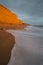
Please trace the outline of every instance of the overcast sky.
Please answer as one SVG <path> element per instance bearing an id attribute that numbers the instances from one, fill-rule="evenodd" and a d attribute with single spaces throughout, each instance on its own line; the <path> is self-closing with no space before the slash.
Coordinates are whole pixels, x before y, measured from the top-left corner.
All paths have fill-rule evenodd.
<path id="1" fill-rule="evenodd" d="M 17 14 L 17 15 L 20 19 L 24 20 L 24 22 L 32 24 L 37 24 L 41 25 L 39 24 L 43 25 L 43 0 L 0 0 L 0 4 L 3 4 L 4 5 Z"/>

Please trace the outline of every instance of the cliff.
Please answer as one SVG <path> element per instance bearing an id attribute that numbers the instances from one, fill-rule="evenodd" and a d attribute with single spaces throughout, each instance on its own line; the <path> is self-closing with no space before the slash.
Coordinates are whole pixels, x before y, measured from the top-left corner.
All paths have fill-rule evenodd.
<path id="1" fill-rule="evenodd" d="M 8 23 L 13 24 L 22 24 L 24 22 L 20 20 L 19 20 L 16 14 L 12 12 L 4 6 L 0 4 L 0 23 L 6 23 L 10 24 Z"/>

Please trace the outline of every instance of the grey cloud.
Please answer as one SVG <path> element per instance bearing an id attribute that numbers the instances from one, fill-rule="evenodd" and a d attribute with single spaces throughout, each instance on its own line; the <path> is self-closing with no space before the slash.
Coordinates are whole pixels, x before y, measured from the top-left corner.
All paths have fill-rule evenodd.
<path id="1" fill-rule="evenodd" d="M 18 11 L 23 12 L 27 14 L 30 14 L 32 16 L 43 16 L 43 0 L 1 0 L 1 2 L 2 2 L 7 6 L 10 8 L 13 8 L 14 10 L 14 8 Z M 5 2 L 4 3 L 4 1 L 5 1 Z"/>
<path id="2" fill-rule="evenodd" d="M 41 19 L 40 17 L 42 17 L 43 19 L 43 0 L 0 0 L 0 2 L 10 9 L 14 12 L 19 13 L 18 16 L 20 14 L 21 15 L 22 14 L 26 16 L 30 16 L 30 20 L 32 16 L 33 19 L 31 20 L 34 21 L 32 20 L 36 21 L 34 20 L 39 21 L 35 19 L 38 19 L 36 18 Z"/>

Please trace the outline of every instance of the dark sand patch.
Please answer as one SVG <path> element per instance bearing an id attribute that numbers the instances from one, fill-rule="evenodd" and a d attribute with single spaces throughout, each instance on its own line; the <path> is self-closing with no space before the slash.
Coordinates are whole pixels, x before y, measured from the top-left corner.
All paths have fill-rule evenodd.
<path id="1" fill-rule="evenodd" d="M 11 50 L 14 44 L 15 44 L 15 40 L 14 36 L 9 33 L 2 30 L 0 30 L 0 65 L 7 65 L 7 64 L 9 61 L 11 54 Z"/>

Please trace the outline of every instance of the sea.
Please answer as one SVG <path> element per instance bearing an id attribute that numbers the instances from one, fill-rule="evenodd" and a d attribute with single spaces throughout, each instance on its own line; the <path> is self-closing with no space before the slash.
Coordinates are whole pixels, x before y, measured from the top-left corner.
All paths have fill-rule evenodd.
<path id="1" fill-rule="evenodd" d="M 38 25 L 34 25 L 32 26 L 28 26 L 25 28 L 24 29 L 29 33 L 34 34 L 32 35 L 36 34 L 35 35 L 43 36 L 43 26 Z"/>
<path id="2" fill-rule="evenodd" d="M 39 26 L 33 25 L 32 26 L 28 26 L 22 30 L 7 30 L 7 32 L 11 33 L 14 37 L 15 35 L 15 41 L 16 43 L 13 48 L 11 54 L 11 58 L 8 64 L 9 65 L 43 65 L 43 26 Z"/>

